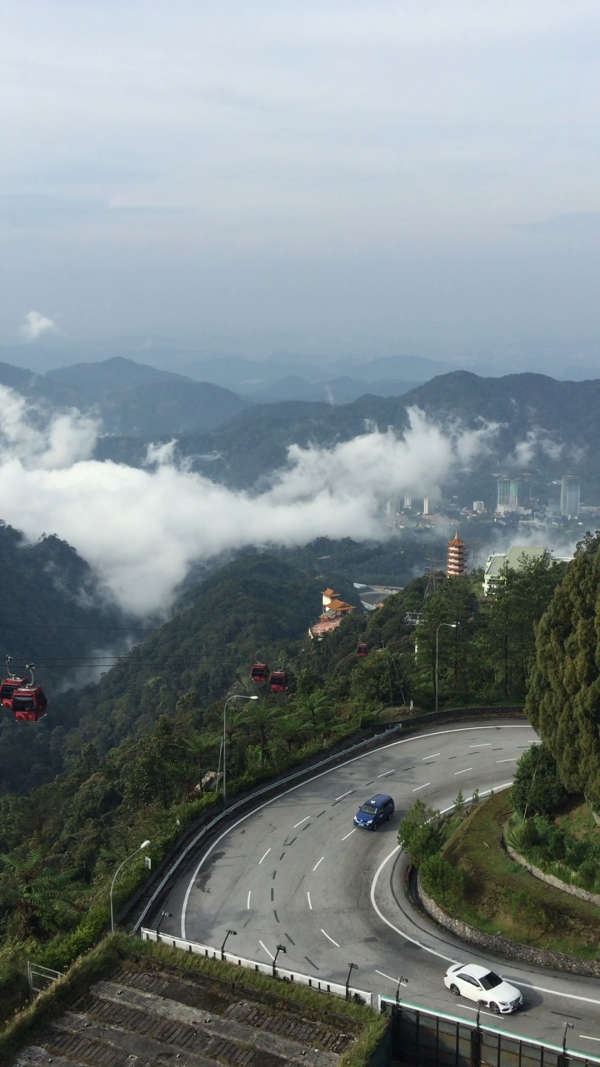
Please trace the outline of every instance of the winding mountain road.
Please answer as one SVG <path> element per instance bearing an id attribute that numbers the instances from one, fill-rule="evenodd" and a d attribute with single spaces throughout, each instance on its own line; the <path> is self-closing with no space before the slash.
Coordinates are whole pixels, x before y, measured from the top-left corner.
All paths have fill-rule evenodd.
<path id="1" fill-rule="evenodd" d="M 569 1032 L 569 1047 L 600 1057 L 600 980 L 544 970 L 487 956 L 476 948 L 465 946 L 413 907 L 402 891 L 404 858 L 396 843 L 399 820 L 417 797 L 440 811 L 452 805 L 460 788 L 465 797 L 510 785 L 518 757 L 538 738 L 528 724 L 497 720 L 483 724 L 436 729 L 389 743 L 291 788 L 231 823 L 182 875 L 161 907 L 172 914 L 162 925 L 162 931 L 218 948 L 229 928 L 236 931 L 226 947 L 244 957 L 270 962 L 281 944 L 287 951 L 282 966 L 325 980 L 345 982 L 350 962 L 356 964 L 352 984 L 394 997 L 400 975 L 407 979 L 400 996 L 410 1003 L 472 1019 L 477 1009 L 466 1001 L 456 1002 L 441 983 L 450 961 L 488 962 L 525 992 L 525 1008 L 516 1016 L 491 1016 L 486 1020 L 501 1029 L 561 1045 L 566 1021 L 575 1025 Z M 375 833 L 354 828 L 352 818 L 359 804 L 376 792 L 390 793 L 396 801 L 396 816 Z"/>

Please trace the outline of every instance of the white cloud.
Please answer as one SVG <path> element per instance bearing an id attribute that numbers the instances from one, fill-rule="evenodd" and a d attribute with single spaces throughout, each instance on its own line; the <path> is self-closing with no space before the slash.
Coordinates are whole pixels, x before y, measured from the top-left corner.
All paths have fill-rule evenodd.
<path id="1" fill-rule="evenodd" d="M 0 433 L 4 433 L 5 447 L 0 456 L 0 495 L 4 519 L 35 540 L 46 530 L 65 538 L 100 574 L 122 607 L 140 614 L 168 609 L 177 583 L 183 579 L 191 563 L 225 549 L 269 541 L 287 545 L 302 544 L 318 536 L 366 538 L 387 536 L 383 521 L 386 501 L 400 492 L 437 497 L 447 477 L 484 446 L 491 432 L 485 425 L 477 432 L 445 431 L 428 421 L 423 412 L 412 408 L 404 435 L 374 430 L 330 448 L 291 446 L 287 466 L 272 479 L 272 484 L 257 496 L 233 491 L 171 464 L 169 449 L 151 448 L 148 456 L 155 464 L 154 469 L 136 469 L 120 464 L 90 460 L 97 424 L 74 411 L 53 420 L 47 430 L 32 430 L 35 412 L 6 388 L 0 394 Z"/>
<path id="2" fill-rule="evenodd" d="M 55 322 L 50 318 L 35 310 L 32 310 L 26 313 L 23 323 L 20 328 L 20 333 L 23 338 L 28 341 L 34 341 L 48 332 L 54 332 L 57 328 Z"/>

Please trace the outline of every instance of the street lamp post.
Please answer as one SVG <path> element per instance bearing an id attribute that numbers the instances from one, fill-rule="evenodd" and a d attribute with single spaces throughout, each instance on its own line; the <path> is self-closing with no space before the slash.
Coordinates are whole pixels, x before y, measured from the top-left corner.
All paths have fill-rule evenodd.
<path id="1" fill-rule="evenodd" d="M 278 944 L 276 947 L 276 951 L 275 955 L 273 959 L 272 969 L 273 977 L 276 977 L 276 965 L 277 957 L 282 950 L 285 955 L 287 951 L 285 946 Z"/>
<path id="2" fill-rule="evenodd" d="M 348 1000 L 349 996 L 349 990 L 350 980 L 351 974 L 353 969 L 358 969 L 358 965 L 354 962 L 350 962 L 345 984 L 345 999 Z"/>
<path id="3" fill-rule="evenodd" d="M 221 954 L 221 960 L 224 960 L 225 956 L 225 946 L 228 939 L 230 935 L 237 936 L 237 931 L 232 929 L 227 929 L 225 936 L 222 943 L 220 952 Z"/>
<path id="4" fill-rule="evenodd" d="M 113 876 L 110 889 L 110 908 L 111 932 L 114 932 L 114 920 L 113 897 L 114 888 L 117 877 L 124 866 L 139 852 L 150 845 L 150 840 L 145 840 L 129 855 L 125 858 L 117 868 Z"/>
<path id="5" fill-rule="evenodd" d="M 458 621 L 453 623 L 449 623 L 443 622 L 439 623 L 436 629 L 435 652 L 435 711 L 438 712 L 439 694 L 439 632 L 442 627 L 446 627 L 455 629 L 460 625 Z"/>
<path id="6" fill-rule="evenodd" d="M 227 774 L 226 751 L 226 722 L 227 708 L 229 703 L 234 700 L 259 700 L 257 695 L 234 694 L 226 698 L 224 705 L 223 716 L 223 738 L 222 742 L 223 756 L 223 806 L 226 807 L 227 797 Z"/>

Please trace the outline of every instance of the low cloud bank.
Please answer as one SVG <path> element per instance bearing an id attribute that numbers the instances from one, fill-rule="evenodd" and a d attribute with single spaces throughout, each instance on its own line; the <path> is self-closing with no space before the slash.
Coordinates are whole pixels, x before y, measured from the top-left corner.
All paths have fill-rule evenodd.
<path id="1" fill-rule="evenodd" d="M 173 450 L 169 446 L 149 447 L 146 470 L 90 459 L 99 428 L 97 423 L 75 411 L 54 418 L 46 429 L 38 428 L 34 409 L 10 390 L 0 387 L 0 493 L 2 518 L 34 541 L 44 532 L 53 532 L 70 543 L 99 573 L 122 608 L 140 615 L 169 608 L 176 585 L 183 579 L 191 563 L 224 550 L 268 542 L 291 545 L 304 543 L 318 536 L 366 538 L 386 537 L 383 517 L 386 500 L 400 493 L 438 497 L 441 487 L 453 471 L 469 465 L 489 449 L 496 427 L 483 426 L 478 430 L 440 429 L 416 409 L 411 410 L 409 425 L 401 438 L 394 432 L 372 430 L 332 448 L 290 446 L 287 466 L 272 477 L 270 487 L 257 496 L 232 491 L 173 464 Z"/>

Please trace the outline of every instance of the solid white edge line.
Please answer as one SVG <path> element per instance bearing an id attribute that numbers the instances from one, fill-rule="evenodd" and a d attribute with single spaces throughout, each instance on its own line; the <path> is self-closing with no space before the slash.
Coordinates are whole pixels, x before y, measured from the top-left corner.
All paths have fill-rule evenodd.
<path id="1" fill-rule="evenodd" d="M 271 850 L 271 847 L 269 847 L 258 862 L 258 865 L 261 865 L 265 858 L 267 857 Z"/>
<path id="2" fill-rule="evenodd" d="M 197 877 L 205 862 L 223 839 L 243 822 L 279 799 L 321 778 L 355 762 L 395 747 L 434 736 L 444 736 L 466 732 L 473 732 L 489 730 L 522 729 L 534 731 L 529 723 L 489 724 L 478 726 L 474 725 L 445 729 L 398 739 L 342 762 L 288 788 L 244 814 L 222 831 L 202 855 L 191 877 L 185 894 L 181 912 L 181 938 L 186 941 L 186 915 L 190 895 Z"/>
<path id="3" fill-rule="evenodd" d="M 314 873 L 318 868 L 323 861 L 325 857 L 321 856 L 320 858 L 312 868 L 313 872 Z"/>
<path id="4" fill-rule="evenodd" d="M 384 868 L 395 855 L 402 849 L 398 844 L 381 862 L 372 879 L 370 893 L 371 904 L 378 917 L 390 928 L 405 940 L 424 950 L 429 954 L 450 963 L 458 963 L 459 961 L 447 956 L 415 939 L 394 925 L 382 912 L 378 906 L 375 897 L 377 883 Z M 519 981 L 519 987 L 580 1002 L 600 1005 L 600 1000 L 537 986 L 527 982 Z M 512 780 L 480 792 L 480 797 L 512 787 Z M 439 814 L 444 814 L 454 808 L 454 804 L 443 810 Z M 466 798 L 466 802 L 473 798 Z"/>
<path id="5" fill-rule="evenodd" d="M 321 932 L 335 947 L 340 948 L 341 946 L 322 928 L 321 927 Z"/>
<path id="6" fill-rule="evenodd" d="M 312 912 L 313 909 L 310 891 L 306 891 L 307 899 L 309 908 Z"/>
<path id="7" fill-rule="evenodd" d="M 259 939 L 259 943 L 260 945 L 268 956 L 273 960 L 276 958 L 274 956 L 267 947 L 262 940 Z"/>

